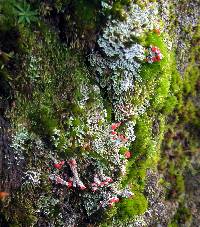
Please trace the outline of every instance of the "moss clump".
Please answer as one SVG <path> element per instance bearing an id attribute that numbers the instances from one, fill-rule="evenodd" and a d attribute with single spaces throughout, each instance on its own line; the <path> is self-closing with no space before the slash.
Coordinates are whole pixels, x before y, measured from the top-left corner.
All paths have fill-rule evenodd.
<path id="1" fill-rule="evenodd" d="M 159 35 L 155 33 L 149 33 L 145 39 L 144 43 L 147 47 L 151 45 L 153 46 L 157 46 L 160 50 L 163 56 L 163 59 L 159 62 L 158 62 L 151 64 L 146 63 L 142 66 L 141 75 L 146 84 L 149 94 L 151 91 L 151 105 L 152 111 L 159 110 L 161 110 L 164 105 L 167 98 L 169 97 L 169 101 L 173 100 L 172 104 L 176 105 L 175 98 L 174 96 L 172 99 L 173 93 L 170 94 L 171 90 L 170 87 L 173 81 L 172 82 L 172 77 L 175 73 L 177 78 L 180 75 L 177 73 L 175 59 L 173 55 L 173 53 L 168 50 L 166 45 L 163 40 L 165 35 L 166 34 Z M 171 112 L 169 111 L 171 110 L 167 110 L 165 106 L 165 111 Z M 147 85 L 152 85 L 150 86 Z"/>
<path id="2" fill-rule="evenodd" d="M 134 217 L 135 215 L 139 215 L 144 213 L 146 211 L 147 207 L 148 204 L 146 199 L 143 194 L 137 193 L 136 193 L 133 198 L 129 199 L 124 199 L 117 205 L 118 209 L 118 217 L 122 220 L 130 219 Z"/>
<path id="3" fill-rule="evenodd" d="M 135 95 L 132 100 L 133 105 L 137 105 L 145 98 L 150 100 L 150 107 L 146 110 L 148 111 L 136 119 L 136 128 L 135 126 L 136 140 L 132 144 L 130 149 L 133 154 L 127 166 L 127 176 L 125 179 L 125 183 L 130 182 L 142 191 L 144 187 L 145 183 L 146 170 L 156 165 L 159 159 L 159 151 L 165 129 L 165 118 L 176 106 L 178 102 L 177 94 L 179 94 L 180 86 L 177 87 L 174 83 L 178 81 L 181 85 L 181 80 L 175 66 L 175 61 L 173 53 L 169 53 L 166 45 L 163 40 L 165 35 L 159 36 L 153 32 L 146 35 L 143 40 L 143 45 L 150 46 L 157 46 L 160 50 L 164 58 L 159 62 L 151 64 L 147 63 L 143 63 L 141 70 L 141 76 L 143 80 L 141 83 L 136 84 L 136 92 L 137 90 L 137 86 L 143 88 L 141 95 Z"/>
<path id="4" fill-rule="evenodd" d="M 54 118 L 53 113 L 51 113 L 52 109 L 47 106 L 48 107 L 44 107 L 44 106 L 39 108 L 33 105 L 31 105 L 28 114 L 28 116 L 31 122 L 31 126 L 33 131 L 38 134 L 39 133 L 41 137 L 51 136 L 53 135 L 54 129 L 58 127 L 58 124 L 57 119 Z"/>
<path id="5" fill-rule="evenodd" d="M 152 122 L 149 117 L 145 114 L 137 120 L 135 131 L 137 138 L 133 143 L 130 150 L 131 150 L 133 155 L 132 156 L 128 163 L 127 168 L 127 176 L 124 183 L 126 184 L 130 182 L 137 187 L 141 189 L 142 192 L 145 182 L 146 170 L 150 167 L 152 163 L 149 162 L 148 159 L 149 158 L 156 160 L 156 153 L 154 145 L 155 145 L 155 141 L 153 141 L 151 127 L 152 129 Z"/>
<path id="6" fill-rule="evenodd" d="M 67 50 L 58 41 L 56 36 L 43 25 L 38 28 L 38 35 L 34 34 L 26 28 L 21 28 L 21 33 L 20 44 L 22 51 L 22 55 L 25 56 L 25 63 L 22 72 L 23 78 L 16 78 L 15 84 L 18 84 L 23 79 L 23 87 L 18 86 L 19 94 L 17 101 L 17 105 L 20 107 L 15 111 L 18 111 L 18 118 L 21 118 L 22 120 L 27 119 L 28 124 L 35 132 L 41 136 L 50 138 L 52 135 L 54 130 L 59 128 L 61 131 L 69 127 L 67 123 L 63 118 L 72 115 L 78 118 L 84 116 L 84 112 L 77 103 L 82 97 L 79 86 L 84 83 L 87 74 L 84 66 L 79 63 L 79 58 L 81 58 L 78 54 L 74 55 Z M 82 122 L 75 121 L 73 125 L 82 124 Z M 24 93 L 25 86 L 28 90 L 28 94 Z M 96 98 L 94 96 L 92 102 L 94 102 Z"/>
<path id="7" fill-rule="evenodd" d="M 123 199 L 113 207 L 107 210 L 104 214 L 103 222 L 102 222 L 100 226 L 102 227 L 111 226 L 113 225 L 113 220 L 117 221 L 117 224 L 123 224 L 127 222 L 129 220 L 133 220 L 136 215 L 140 215 L 144 213 L 146 211 L 148 204 L 148 203 L 144 195 L 143 194 L 136 191 L 134 196 L 131 198 L 125 198 Z"/>

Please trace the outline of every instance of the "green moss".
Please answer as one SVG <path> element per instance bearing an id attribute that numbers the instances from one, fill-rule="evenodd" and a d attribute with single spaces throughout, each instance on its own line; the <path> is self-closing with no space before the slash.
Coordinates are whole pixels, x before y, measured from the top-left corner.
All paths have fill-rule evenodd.
<path id="1" fill-rule="evenodd" d="M 141 70 L 141 75 L 143 79 L 146 83 L 147 88 L 149 84 L 153 85 L 148 89 L 155 90 L 152 93 L 151 99 L 151 103 L 152 109 L 157 109 L 157 110 L 161 109 L 164 105 L 167 98 L 174 94 L 170 94 L 170 88 L 171 84 L 172 76 L 174 73 L 179 76 L 177 73 L 176 66 L 173 54 L 167 49 L 166 45 L 163 40 L 165 34 L 159 35 L 155 33 L 149 33 L 146 37 L 144 43 L 148 48 L 151 44 L 153 46 L 157 46 L 160 50 L 163 56 L 163 58 L 160 62 L 152 63 L 154 64 L 144 63 Z M 175 98 L 170 98 L 172 99 L 168 101 L 175 101 Z"/>
<path id="2" fill-rule="evenodd" d="M 35 203 L 33 201 L 34 195 L 31 194 L 33 193 L 32 191 L 29 195 L 26 191 L 26 195 L 25 193 L 21 191 L 22 192 L 18 192 L 12 200 L 12 206 L 10 206 L 7 210 L 5 207 L 4 213 L 6 214 L 6 218 L 12 226 L 23 226 L 22 222 L 23 223 L 27 224 L 29 227 L 37 222 L 37 218 L 35 213 L 33 204 Z M 17 206 L 17 209 L 14 208 Z"/>
<path id="3" fill-rule="evenodd" d="M 24 93 L 18 97 L 17 103 L 20 108 L 18 109 L 20 117 L 30 121 L 33 129 L 37 133 L 44 136 L 52 136 L 54 128 L 58 128 L 62 129 L 64 126 L 61 117 L 64 114 L 74 114 L 74 116 L 83 116 L 83 110 L 75 103 L 82 98 L 82 94 L 80 92 L 80 88 L 77 84 L 81 86 L 85 81 L 86 70 L 84 69 L 83 65 L 79 64 L 79 56 L 72 54 L 61 45 L 54 34 L 47 30 L 41 23 L 38 34 L 34 34 L 29 30 L 25 28 L 21 28 L 21 36 L 20 45 L 22 50 L 26 55 L 25 59 L 26 63 L 22 72 L 23 78 L 16 78 L 16 83 L 20 82 L 20 80 L 23 80 L 25 86 L 29 89 L 29 93 L 27 97 Z M 62 98 L 63 92 L 65 90 L 65 98 Z M 27 84 L 32 83 L 32 88 Z M 71 63 L 71 62 L 73 62 L 73 67 Z M 75 64 L 77 68 L 74 68 Z M 19 92 L 23 92 L 21 89 Z"/>
<path id="4" fill-rule="evenodd" d="M 177 227 L 179 226 L 175 223 L 170 223 L 170 225 L 169 223 L 167 227 Z"/>
<path id="5" fill-rule="evenodd" d="M 136 194 L 135 194 L 133 198 L 129 199 L 123 199 L 118 205 L 117 203 L 118 211 L 118 217 L 123 220 L 129 219 L 134 217 L 135 215 L 139 215 L 144 213 L 146 211 L 147 207 L 148 204 L 146 199 L 143 194 L 138 193 Z"/>
<path id="6" fill-rule="evenodd" d="M 196 61 L 199 54 L 199 49 L 194 45 L 190 52 L 190 61 L 181 82 L 178 77 L 172 77 L 173 81 L 171 88 L 178 100 L 178 104 L 175 109 L 169 117 L 167 126 L 168 130 L 165 136 L 163 143 L 162 150 L 164 150 L 158 167 L 163 171 L 165 177 L 164 184 L 166 188 L 168 199 L 173 199 L 179 202 L 179 207 L 171 222 L 168 226 L 173 227 L 183 225 L 190 226 L 191 224 L 192 216 L 189 209 L 184 205 L 188 203 L 185 200 L 185 183 L 184 174 L 185 170 L 189 165 L 191 157 L 197 150 L 199 146 L 199 107 L 198 103 L 196 102 L 198 95 L 198 82 L 200 78 L 200 74 L 197 68 Z M 199 33 L 198 30 L 193 42 L 198 42 Z M 172 150 L 172 153 L 168 152 Z"/>
<path id="7" fill-rule="evenodd" d="M 28 111 L 28 116 L 31 122 L 32 129 L 35 133 L 39 134 L 43 137 L 47 136 L 51 136 L 53 133 L 54 129 L 58 127 L 58 123 L 56 119 L 54 117 L 52 111 L 51 113 L 52 109 L 51 108 L 43 106 L 42 107 L 31 105 L 29 110 Z"/>
<path id="8" fill-rule="evenodd" d="M 84 26 L 86 30 L 87 29 L 92 29 L 96 28 L 98 21 L 98 11 L 100 4 L 99 0 L 91 1 L 83 0 L 79 0 L 77 1 L 73 1 L 73 2 L 75 9 L 75 15 L 78 21 L 79 26 Z"/>
<path id="9" fill-rule="evenodd" d="M 131 182 L 135 187 L 140 189 L 141 193 L 144 188 L 146 175 L 146 171 L 148 168 L 152 168 L 152 166 L 155 166 L 159 158 L 159 145 L 162 139 L 163 138 L 159 138 L 160 134 L 159 134 L 158 138 L 159 142 L 157 143 L 155 139 L 153 138 L 152 129 L 153 120 L 146 114 L 145 114 L 137 120 L 136 125 L 135 132 L 137 136 L 136 140 L 132 143 L 132 145 L 130 149 L 132 153 L 132 157 L 130 158 L 128 163 L 127 166 L 127 175 L 124 179 L 123 185 L 124 184 L 125 186 L 128 182 L 130 183 Z M 163 133 L 162 131 L 159 133 Z"/>
<path id="10" fill-rule="evenodd" d="M 163 59 L 159 62 L 151 64 L 147 63 L 143 63 L 140 74 L 143 80 L 141 83 L 136 83 L 135 88 L 135 95 L 132 99 L 132 104 L 136 106 L 140 105 L 146 99 L 150 100 L 150 106 L 145 113 L 136 118 L 136 124 L 135 129 L 136 139 L 132 144 L 130 148 L 132 155 L 126 167 L 127 171 L 127 176 L 123 178 L 122 184 L 124 187 L 128 184 L 133 186 L 135 192 L 143 193 L 145 185 L 146 173 L 147 169 L 156 167 L 160 157 L 160 150 L 166 127 L 166 118 L 178 105 L 181 100 L 182 82 L 181 78 L 176 69 L 176 62 L 173 53 L 168 50 L 166 45 L 163 41 L 165 34 L 159 36 L 155 33 L 152 32 L 143 37 L 142 44 L 148 47 L 151 45 L 156 46 L 160 49 L 163 56 Z M 178 184 L 177 189 L 182 195 L 184 185 L 182 179 L 177 175 L 176 179 Z M 125 203 L 121 208 L 120 213 L 129 205 Z M 128 213 L 127 216 L 125 215 L 128 219 Z"/>
<path id="11" fill-rule="evenodd" d="M 174 109 L 178 103 L 178 101 L 176 97 L 177 96 L 170 95 L 172 96 L 168 96 L 163 106 L 163 109 L 162 109 L 166 114 L 170 114 Z"/>
<path id="12" fill-rule="evenodd" d="M 181 204 L 178 209 L 177 212 L 174 217 L 170 224 L 169 223 L 168 227 L 176 227 L 184 224 L 191 225 L 192 215 L 190 210 L 182 204 Z"/>
<path id="13" fill-rule="evenodd" d="M 185 95 L 189 95 L 190 94 L 194 96 L 196 91 L 196 89 L 194 89 L 196 85 L 197 81 L 199 78 L 199 69 L 197 65 L 195 63 L 193 58 L 192 62 L 188 68 L 186 69 L 185 76 L 184 89 Z"/>
<path id="14" fill-rule="evenodd" d="M 1 1 L 0 10 L 1 14 L 0 19 L 0 27 L 3 28 L 1 27 L 8 29 L 14 26 L 15 24 L 16 17 L 15 19 L 15 17 L 13 3 L 16 1 L 12 0 L 3 0 Z"/>
<path id="15" fill-rule="evenodd" d="M 117 215 L 117 207 L 115 206 L 107 210 L 104 214 L 104 215 L 101 225 L 100 223 L 100 227 L 109 227 L 113 225 L 112 220 L 113 217 Z"/>

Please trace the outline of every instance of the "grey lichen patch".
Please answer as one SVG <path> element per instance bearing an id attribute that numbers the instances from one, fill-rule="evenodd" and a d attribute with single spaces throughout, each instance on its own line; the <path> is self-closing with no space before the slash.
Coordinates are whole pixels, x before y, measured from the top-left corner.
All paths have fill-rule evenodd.
<path id="1" fill-rule="evenodd" d="M 99 47 L 99 51 L 95 52 L 90 55 L 90 62 L 92 66 L 94 66 L 98 74 L 97 80 L 102 88 L 108 90 L 109 96 L 113 103 L 116 116 L 119 116 L 120 107 L 122 108 L 130 103 L 131 97 L 134 93 L 136 80 L 141 82 L 140 69 L 142 64 L 146 57 L 145 54 L 145 48 L 137 38 L 143 39 L 146 33 L 160 26 L 158 15 L 158 6 L 155 4 L 150 4 L 145 9 L 141 9 L 137 4 L 131 4 L 127 13 L 127 18 L 123 21 L 111 19 L 108 21 L 106 26 L 99 38 L 97 42 Z M 121 118 L 117 117 L 116 119 L 120 120 L 124 118 L 121 112 Z"/>

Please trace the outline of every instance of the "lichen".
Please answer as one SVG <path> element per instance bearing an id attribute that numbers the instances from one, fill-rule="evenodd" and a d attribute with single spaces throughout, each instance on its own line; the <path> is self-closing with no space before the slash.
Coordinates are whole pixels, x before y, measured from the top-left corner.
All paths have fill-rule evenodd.
<path id="1" fill-rule="evenodd" d="M 16 193 L 12 192 L 7 205 L 1 206 L 6 218 L 14 225 L 42 225 L 46 223 L 53 226 L 93 225 L 112 226 L 148 226 L 169 221 L 168 217 L 161 219 L 166 216 L 167 206 L 163 201 L 161 185 L 157 184 L 158 178 L 154 179 L 153 171 L 158 173 L 157 165 L 161 174 L 165 168 L 167 174 L 163 176 L 162 187 L 168 188 L 166 195 L 176 200 L 170 213 L 171 217 L 179 205 L 179 210 L 171 224 L 179 223 L 182 213 L 190 217 L 184 204 L 185 187 L 183 173 L 190 159 L 181 153 L 185 146 L 185 142 L 191 141 L 192 153 L 198 146 L 198 140 L 190 135 L 191 131 L 188 127 L 197 132 L 199 127 L 198 114 L 199 107 L 198 100 L 199 79 L 198 70 L 195 64 L 197 56 L 192 56 L 192 60 L 183 78 L 177 70 L 175 47 L 184 47 L 178 56 L 178 67 L 182 69 L 180 62 L 188 49 L 191 37 L 180 44 L 176 42 L 181 31 L 178 31 L 174 39 L 170 30 L 174 19 L 170 17 L 173 9 L 168 3 L 149 1 L 99 1 L 89 2 L 84 0 L 68 1 L 57 0 L 52 3 L 48 1 L 28 1 L 32 9 L 39 8 L 40 17 L 36 23 L 20 24 L 10 1 L 3 1 L 1 12 L 6 15 L 0 25 L 0 30 L 4 35 L 14 27 L 18 34 L 15 45 L 10 37 L 2 39 L 6 45 L 0 54 L 1 72 L 4 82 L 12 91 L 13 99 L 8 106 L 12 109 L 7 111 L 7 116 L 10 120 L 10 136 L 12 141 L 10 145 L 18 165 L 23 165 L 21 178 L 22 184 Z M 192 18 L 190 22 L 192 29 L 196 26 L 197 20 Z M 189 29 L 186 18 L 183 19 L 185 30 Z M 8 42 L 12 41 L 13 48 L 6 49 Z M 10 99 L 9 93 L 2 100 Z M 163 155 L 162 150 L 167 150 L 167 156 Z M 168 149 L 173 150 L 173 159 Z M 9 25 L 6 29 L 1 25 Z M 177 126 L 184 132 L 180 133 Z M 180 139 L 180 146 L 176 141 Z"/>

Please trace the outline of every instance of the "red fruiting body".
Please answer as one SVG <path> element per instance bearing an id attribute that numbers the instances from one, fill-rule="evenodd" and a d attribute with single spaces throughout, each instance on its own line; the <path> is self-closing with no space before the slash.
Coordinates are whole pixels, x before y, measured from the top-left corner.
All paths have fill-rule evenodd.
<path id="1" fill-rule="evenodd" d="M 159 56 L 160 52 L 160 49 L 159 51 L 158 47 L 156 52 Z"/>
<path id="2" fill-rule="evenodd" d="M 54 164 L 54 168 L 59 169 L 63 168 L 62 167 L 62 165 L 61 165 L 57 163 L 58 164 Z"/>
<path id="3" fill-rule="evenodd" d="M 76 165 L 77 164 L 75 159 L 71 159 L 67 162 L 72 165 Z"/>
<path id="4" fill-rule="evenodd" d="M 80 185 L 80 189 L 83 190 L 87 189 L 86 188 L 86 186 L 82 185 Z"/>
<path id="5" fill-rule="evenodd" d="M 115 197 L 114 197 L 110 199 L 109 198 L 108 204 L 111 208 L 113 204 L 117 202 L 119 202 L 119 198 Z"/>
<path id="6" fill-rule="evenodd" d="M 112 202 L 119 202 L 119 198 L 116 197 L 112 199 Z"/>
<path id="7" fill-rule="evenodd" d="M 121 124 L 121 122 L 117 123 L 112 124 L 111 128 L 113 129 L 111 130 L 116 130 Z"/>
<path id="8" fill-rule="evenodd" d="M 155 46 L 150 46 L 150 48 L 148 50 L 149 54 L 146 58 L 146 61 L 149 63 L 158 62 L 162 59 L 162 55 L 159 48 Z"/>
<path id="9" fill-rule="evenodd" d="M 92 190 L 94 192 L 95 192 L 99 189 L 97 187 L 93 187 Z"/>
<path id="10" fill-rule="evenodd" d="M 157 51 L 157 47 L 152 47 L 151 50 L 152 52 L 156 52 Z"/>
<path id="11" fill-rule="evenodd" d="M 100 185 L 100 187 L 103 187 L 105 185 L 104 182 L 101 182 Z"/>
<path id="12" fill-rule="evenodd" d="M 130 151 L 126 151 L 124 154 L 125 158 L 129 159 L 131 156 L 131 152 Z"/>
<path id="13" fill-rule="evenodd" d="M 156 57 L 153 57 L 152 60 L 154 62 L 158 61 L 157 60 Z"/>
<path id="14" fill-rule="evenodd" d="M 113 182 L 112 178 L 108 177 L 107 176 L 106 181 L 110 183 Z"/>
<path id="15" fill-rule="evenodd" d="M 116 130 L 117 129 L 117 125 L 115 124 L 114 124 L 111 126 L 112 130 Z"/>
<path id="16" fill-rule="evenodd" d="M 111 133 L 112 135 L 116 135 L 118 133 L 114 131 L 111 131 Z"/>
<path id="17" fill-rule="evenodd" d="M 63 179 L 58 176 L 56 178 L 56 182 L 57 184 L 61 184 L 63 181 Z"/>
<path id="18" fill-rule="evenodd" d="M 157 61 L 160 61 L 161 59 L 159 54 L 156 58 Z"/>
<path id="19" fill-rule="evenodd" d="M 72 188 L 73 184 L 73 182 L 71 181 L 66 182 L 68 183 L 67 187 L 70 188 Z"/>
<path id="20" fill-rule="evenodd" d="M 127 138 L 123 135 L 122 134 L 117 137 L 123 141 L 123 142 L 127 142 L 128 140 L 128 138 Z"/>
<path id="21" fill-rule="evenodd" d="M 60 163 L 56 163 L 54 164 L 54 168 L 59 169 L 61 169 L 65 162 L 66 161 L 61 161 Z"/>
<path id="22" fill-rule="evenodd" d="M 58 164 L 63 165 L 65 164 L 65 161 L 62 161 Z"/>

